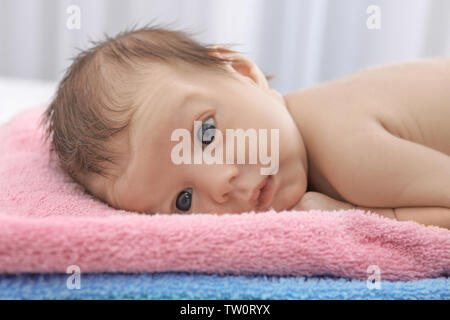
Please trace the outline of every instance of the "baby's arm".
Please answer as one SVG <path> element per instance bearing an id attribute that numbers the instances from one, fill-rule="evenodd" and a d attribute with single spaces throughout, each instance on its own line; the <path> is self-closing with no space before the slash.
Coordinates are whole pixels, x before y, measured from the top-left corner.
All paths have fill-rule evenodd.
<path id="1" fill-rule="evenodd" d="M 360 209 L 366 211 L 370 211 L 389 218 L 395 219 L 399 221 L 413 221 L 426 226 L 436 226 L 448 229 L 450 229 L 450 209 L 442 207 L 412 207 L 390 208 L 370 208 L 358 206 L 355 206 L 356 209 Z"/>
<path id="2" fill-rule="evenodd" d="M 297 210 L 302 210 L 306 211 L 315 209 L 318 210 L 326 210 L 328 211 L 346 209 L 352 209 L 356 208 L 364 210 L 369 210 L 380 215 L 385 216 L 389 218 L 396 219 L 396 217 L 394 214 L 394 210 L 390 208 L 370 208 L 358 206 L 350 203 L 337 200 L 330 197 L 324 194 L 317 192 L 307 192 L 301 199 L 292 209 Z"/>
<path id="3" fill-rule="evenodd" d="M 336 200 L 318 192 L 307 192 L 293 209 L 298 210 L 310 210 L 314 209 L 321 210 L 329 210 L 352 209 L 354 208 L 373 212 L 386 217 L 400 221 L 414 221 L 421 224 L 441 227 L 450 229 L 450 209 L 442 207 L 412 207 L 390 208 L 373 208 L 358 206 L 345 202 Z"/>
<path id="4" fill-rule="evenodd" d="M 397 220 L 402 221 L 415 221 L 422 224 L 442 227 L 450 230 L 450 209 L 442 207 L 407 207 L 405 208 L 396 208 L 395 212 Z"/>

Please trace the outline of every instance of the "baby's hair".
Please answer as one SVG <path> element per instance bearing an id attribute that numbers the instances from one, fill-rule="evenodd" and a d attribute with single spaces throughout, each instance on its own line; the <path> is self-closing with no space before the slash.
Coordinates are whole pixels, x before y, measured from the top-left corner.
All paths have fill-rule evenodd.
<path id="1" fill-rule="evenodd" d="M 169 29 L 156 25 L 125 31 L 114 37 L 105 36 L 104 41 L 92 42 L 93 46 L 89 49 L 80 52 L 74 59 L 60 83 L 55 97 L 42 115 L 41 124 L 45 129 L 44 140 L 50 141 L 50 153 L 56 155 L 60 167 L 76 181 L 84 185 L 87 191 L 91 191 L 83 181 L 89 174 L 97 174 L 106 178 L 115 177 L 115 169 L 120 168 L 120 161 L 124 151 L 114 150 L 108 143 L 113 136 L 128 138 L 127 130 L 136 108 L 136 93 L 138 86 L 142 84 L 142 75 L 148 64 L 161 62 L 167 65 L 183 63 L 211 70 L 224 71 L 221 66 L 232 60 L 209 54 L 215 50 L 209 45 L 203 45 L 196 41 L 186 32 Z"/>

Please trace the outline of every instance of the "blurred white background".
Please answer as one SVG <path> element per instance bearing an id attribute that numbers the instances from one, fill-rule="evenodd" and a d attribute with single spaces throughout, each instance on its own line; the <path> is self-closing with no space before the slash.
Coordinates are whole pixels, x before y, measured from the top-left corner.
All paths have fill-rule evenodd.
<path id="1" fill-rule="evenodd" d="M 61 78 L 72 57 L 77 53 L 76 47 L 84 49 L 89 47 L 89 39 L 99 40 L 105 32 L 112 35 L 135 24 L 143 25 L 152 21 L 159 23 L 175 23 L 176 28 L 198 33 L 195 39 L 205 44 L 215 43 L 224 44 L 236 43 L 241 45 L 233 47 L 255 61 L 265 73 L 278 76 L 269 84 L 283 94 L 368 67 L 381 64 L 425 57 L 450 55 L 450 1 L 444 0 L 216 0 L 0 0 L 0 96 L 10 90 L 8 84 L 10 78 L 38 79 L 51 81 L 47 91 L 54 90 L 53 84 Z M 368 29 L 367 24 L 370 15 L 367 10 L 372 4 L 380 8 L 380 29 Z M 67 10 L 72 4 L 80 8 L 80 29 L 69 29 L 66 24 L 71 15 Z M 22 95 L 29 95 L 23 86 Z"/>

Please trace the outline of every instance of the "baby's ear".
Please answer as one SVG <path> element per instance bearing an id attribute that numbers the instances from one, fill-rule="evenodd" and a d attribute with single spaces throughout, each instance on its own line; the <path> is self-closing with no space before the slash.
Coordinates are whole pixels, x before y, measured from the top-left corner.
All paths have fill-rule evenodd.
<path id="1" fill-rule="evenodd" d="M 243 76 L 247 79 L 251 79 L 253 83 L 267 90 L 271 88 L 269 88 L 267 80 L 265 76 L 258 66 L 251 60 L 236 52 L 224 46 L 217 45 L 209 47 L 210 55 L 215 56 L 221 58 L 226 58 L 232 61 L 223 66 L 229 71 L 240 76 Z"/>

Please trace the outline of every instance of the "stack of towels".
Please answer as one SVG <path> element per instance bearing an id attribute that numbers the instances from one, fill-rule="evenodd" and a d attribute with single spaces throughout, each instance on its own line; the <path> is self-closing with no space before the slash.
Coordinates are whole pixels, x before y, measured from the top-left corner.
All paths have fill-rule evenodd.
<path id="1" fill-rule="evenodd" d="M 114 209 L 92 197 L 58 168 L 57 163 L 49 154 L 38 123 L 44 107 L 37 107 L 22 112 L 0 127 L 0 298 L 22 299 L 62 298 L 77 299 L 120 299 L 124 298 L 149 299 L 376 299 L 381 298 L 404 299 L 449 299 L 450 245 L 450 230 L 435 227 L 426 227 L 413 222 L 399 222 L 362 210 L 321 211 L 315 210 L 233 214 L 146 215 Z M 70 286 L 74 276 L 78 276 L 78 286 Z"/>

